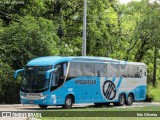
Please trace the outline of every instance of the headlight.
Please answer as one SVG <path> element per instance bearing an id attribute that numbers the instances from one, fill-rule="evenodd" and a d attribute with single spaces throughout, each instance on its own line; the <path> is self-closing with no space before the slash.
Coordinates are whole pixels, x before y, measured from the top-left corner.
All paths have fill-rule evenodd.
<path id="1" fill-rule="evenodd" d="M 56 95 L 52 95 L 50 96 L 54 99 L 56 99 Z"/>

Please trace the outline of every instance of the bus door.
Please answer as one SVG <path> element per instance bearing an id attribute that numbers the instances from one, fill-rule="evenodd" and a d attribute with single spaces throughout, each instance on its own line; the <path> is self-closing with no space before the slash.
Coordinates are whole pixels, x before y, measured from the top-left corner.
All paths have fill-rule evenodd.
<path id="1" fill-rule="evenodd" d="M 66 75 L 67 63 L 62 63 L 55 65 L 55 69 L 56 67 L 57 69 L 54 73 L 53 75 L 52 73 L 51 87 L 51 91 L 58 89 L 57 90 L 56 92 L 59 99 L 58 98 L 58 102 L 63 103 L 65 99 L 65 95 L 67 92 L 67 88 L 64 84 L 65 76 Z"/>

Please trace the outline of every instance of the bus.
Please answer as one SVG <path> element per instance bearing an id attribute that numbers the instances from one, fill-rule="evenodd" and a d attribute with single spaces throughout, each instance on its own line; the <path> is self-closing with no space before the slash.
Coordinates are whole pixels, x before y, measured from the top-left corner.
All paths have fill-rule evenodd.
<path id="1" fill-rule="evenodd" d="M 39 107 L 44 109 L 50 106 L 61 106 L 68 109 L 72 107 L 73 104 L 84 103 L 94 103 L 95 105 L 99 105 L 103 104 L 108 105 L 111 103 L 121 106 L 126 105 L 130 106 L 135 101 L 144 101 L 146 98 L 146 83 L 147 75 L 146 66 L 144 63 L 136 62 L 130 62 L 104 57 L 92 57 L 86 56 L 72 57 L 50 56 L 45 57 L 40 57 L 32 60 L 28 62 L 24 69 L 15 70 L 14 76 L 15 80 L 20 72 L 22 77 L 20 84 L 20 98 L 21 104 L 34 104 L 39 105 Z"/>

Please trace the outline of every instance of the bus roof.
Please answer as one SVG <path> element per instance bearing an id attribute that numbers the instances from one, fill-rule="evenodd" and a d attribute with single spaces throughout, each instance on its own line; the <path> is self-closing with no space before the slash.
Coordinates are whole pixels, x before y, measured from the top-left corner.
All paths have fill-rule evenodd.
<path id="1" fill-rule="evenodd" d="M 54 65 L 61 62 L 72 62 L 70 61 L 75 62 L 104 62 L 102 63 L 107 62 L 111 62 L 121 64 L 128 64 L 145 65 L 144 63 L 136 62 L 129 62 L 121 60 L 118 60 L 106 57 L 100 57 L 84 56 L 70 56 L 66 57 L 58 56 L 45 56 L 47 57 L 42 57 L 36 58 L 32 60 L 27 63 L 27 66 L 45 66 Z"/>

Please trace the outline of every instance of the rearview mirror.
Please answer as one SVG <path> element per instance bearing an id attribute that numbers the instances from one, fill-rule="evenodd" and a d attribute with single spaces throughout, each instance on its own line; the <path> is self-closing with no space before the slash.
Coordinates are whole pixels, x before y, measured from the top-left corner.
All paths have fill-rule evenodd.
<path id="1" fill-rule="evenodd" d="M 56 71 L 58 69 L 56 68 L 54 69 L 48 70 L 46 73 L 46 79 L 47 81 L 50 77 L 51 72 Z"/>
<path id="2" fill-rule="evenodd" d="M 14 73 L 14 79 L 16 79 L 18 75 L 18 73 L 25 71 L 23 70 L 25 69 L 18 69 L 20 70 L 16 70 Z"/>

